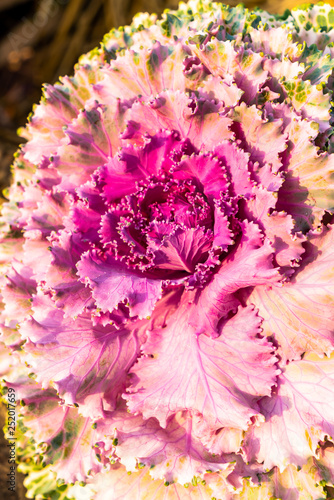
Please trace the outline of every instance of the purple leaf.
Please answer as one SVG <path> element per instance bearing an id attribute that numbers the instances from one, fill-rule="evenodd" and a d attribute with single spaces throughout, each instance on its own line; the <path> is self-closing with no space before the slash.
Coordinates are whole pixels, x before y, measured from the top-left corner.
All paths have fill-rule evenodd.
<path id="1" fill-rule="evenodd" d="M 138 316 L 142 318 L 149 316 L 152 312 L 156 303 L 161 296 L 162 291 L 161 284 L 161 280 L 148 278 L 142 273 L 129 270 L 126 266 L 110 258 L 104 259 L 99 258 L 95 252 L 88 252 L 83 255 L 77 265 L 80 280 L 91 288 L 93 297 L 97 305 L 103 312 L 110 311 L 117 307 L 119 303 L 126 301 L 130 310 L 131 316 Z"/>

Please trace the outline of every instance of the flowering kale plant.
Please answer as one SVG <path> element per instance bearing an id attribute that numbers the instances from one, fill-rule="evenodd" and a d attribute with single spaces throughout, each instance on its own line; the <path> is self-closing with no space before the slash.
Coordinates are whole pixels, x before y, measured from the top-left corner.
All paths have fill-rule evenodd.
<path id="1" fill-rule="evenodd" d="M 2 212 L 2 370 L 5 388 L 13 390 L 21 403 L 17 452 L 31 498 L 79 498 L 103 500 L 324 499 L 334 481 L 334 238 L 331 224 L 334 201 L 334 151 L 331 107 L 334 59 L 334 10 L 325 3 L 296 9 L 282 17 L 196 0 L 192 0 L 160 19 L 140 13 L 130 26 L 109 32 L 100 48 L 82 57 L 73 76 L 44 87 L 44 95 L 21 134 L 27 141 L 15 157 L 12 185 Z"/>

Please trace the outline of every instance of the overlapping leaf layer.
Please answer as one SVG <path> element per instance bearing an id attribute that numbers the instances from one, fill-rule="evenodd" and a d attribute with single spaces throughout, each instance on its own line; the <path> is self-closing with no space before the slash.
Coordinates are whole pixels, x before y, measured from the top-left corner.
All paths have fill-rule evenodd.
<path id="1" fill-rule="evenodd" d="M 22 134 L 27 140 L 15 157 L 12 186 L 2 212 L 2 370 L 10 351 L 14 352 L 15 368 L 2 372 L 21 400 L 25 436 L 39 448 L 46 468 L 67 482 L 85 482 L 70 494 L 102 499 L 248 499 L 279 498 L 286 500 L 325 498 L 324 485 L 333 485 L 334 391 L 334 166 L 332 114 L 334 51 L 334 10 L 323 4 L 296 9 L 282 18 L 263 12 L 193 0 L 162 18 L 139 14 L 131 26 L 110 32 L 100 48 L 82 57 L 72 76 L 48 86 Z M 54 485 L 54 478 L 35 469 L 27 483 L 34 492 L 33 476 Z"/>

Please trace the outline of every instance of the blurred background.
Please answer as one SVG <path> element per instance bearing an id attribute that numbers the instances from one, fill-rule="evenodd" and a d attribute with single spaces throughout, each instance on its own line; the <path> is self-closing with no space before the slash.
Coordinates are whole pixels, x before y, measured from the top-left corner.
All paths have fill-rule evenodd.
<path id="1" fill-rule="evenodd" d="M 72 74 L 74 65 L 80 55 L 99 45 L 103 35 L 112 28 L 131 23 L 132 18 L 137 12 L 162 13 L 165 8 L 176 9 L 179 0 L 0 0 L 0 20 L 1 24 L 0 37 L 0 193 L 9 183 L 9 169 L 14 153 L 21 141 L 16 133 L 17 128 L 24 125 L 34 103 L 40 100 L 42 82 L 54 83 L 60 75 Z M 7 498 L 21 500 L 25 499 L 25 491 L 22 484 L 23 476 L 18 474 L 16 492 L 11 495 L 7 490 L 6 480 L 7 468 L 7 444 L 2 435 L 0 439 L 0 500 Z M 245 6 L 250 8 L 258 6 L 272 13 L 282 13 L 287 9 L 305 3 L 301 0 L 244 0 Z M 4 422 L 4 407 L 2 414 L 0 408 L 0 430 Z M 232 0 L 223 2 L 233 6 L 241 2 Z M 334 6 L 334 0 L 327 2 Z"/>

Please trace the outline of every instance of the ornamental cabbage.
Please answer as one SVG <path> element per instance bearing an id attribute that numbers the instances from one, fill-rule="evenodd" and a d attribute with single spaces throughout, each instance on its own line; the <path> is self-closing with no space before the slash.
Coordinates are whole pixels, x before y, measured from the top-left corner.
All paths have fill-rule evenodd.
<path id="1" fill-rule="evenodd" d="M 192 0 L 175 11 L 166 11 L 161 21 L 149 14 L 137 14 L 131 26 L 110 31 L 99 48 L 81 57 L 74 74 L 44 88 L 43 98 L 20 133 L 27 141 L 15 156 L 12 183 L 2 210 L 1 283 L 2 374 L 22 404 L 18 450 L 30 497 L 47 498 L 53 488 L 68 498 L 144 500 L 249 499 L 279 498 L 285 500 L 325 498 L 334 480 L 334 228 L 334 159 L 332 98 L 334 58 L 334 9 L 324 4 L 297 8 L 280 18 L 258 9 L 252 12 L 202 0 Z M 35 458 L 43 465 L 28 465 Z"/>

